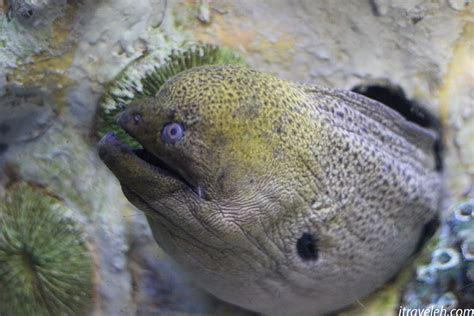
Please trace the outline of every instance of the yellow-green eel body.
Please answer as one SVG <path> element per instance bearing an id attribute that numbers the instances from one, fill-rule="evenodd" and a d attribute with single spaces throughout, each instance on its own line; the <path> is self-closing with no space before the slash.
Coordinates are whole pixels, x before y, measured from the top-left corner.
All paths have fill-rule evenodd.
<path id="1" fill-rule="evenodd" d="M 119 125 L 142 145 L 144 149 L 131 149 L 112 134 L 106 135 L 99 144 L 99 155 L 119 180 L 128 199 L 146 214 L 155 238 L 159 245 L 205 289 L 220 299 L 252 311 L 270 315 L 317 315 L 341 309 L 376 290 L 393 277 L 416 250 L 426 224 L 437 216 L 441 193 L 441 173 L 437 171 L 433 146 L 438 136 L 435 132 L 416 125 L 382 104 L 352 92 L 293 83 L 245 67 L 225 66 L 207 66 L 185 71 L 168 80 L 154 96 L 132 102 L 119 117 Z"/>

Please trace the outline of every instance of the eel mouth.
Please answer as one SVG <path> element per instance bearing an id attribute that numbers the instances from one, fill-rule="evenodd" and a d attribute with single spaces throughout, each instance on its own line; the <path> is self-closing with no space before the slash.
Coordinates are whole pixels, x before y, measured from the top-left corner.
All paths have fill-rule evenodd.
<path id="1" fill-rule="evenodd" d="M 205 194 L 201 187 L 202 186 L 197 186 L 192 184 L 175 169 L 174 169 L 168 164 L 164 161 L 158 157 L 154 155 L 143 147 L 139 148 L 135 148 L 131 149 L 134 154 L 139 158 L 151 166 L 155 168 L 160 172 L 165 175 L 173 178 L 183 183 L 188 187 L 200 198 L 208 199 L 207 195 Z"/>
<path id="2" fill-rule="evenodd" d="M 160 158 L 144 148 L 143 146 L 138 148 L 133 148 L 122 141 L 112 132 L 108 132 L 100 141 L 98 145 L 98 152 L 100 157 L 118 178 L 121 173 L 119 169 L 129 168 L 130 170 L 137 168 L 130 165 L 135 165 L 146 172 L 156 172 L 162 177 L 169 177 L 185 185 L 199 197 L 204 197 L 203 191 L 200 186 L 194 185 L 189 181 L 177 170 Z"/>
<path id="3" fill-rule="evenodd" d="M 142 148 L 131 148 L 132 153 L 136 155 L 140 159 L 156 169 L 163 174 L 174 178 L 175 179 L 184 183 L 190 187 L 193 188 L 193 187 L 178 171 L 174 169 L 168 164 L 161 159 L 145 149 L 146 148 L 140 147 Z"/>

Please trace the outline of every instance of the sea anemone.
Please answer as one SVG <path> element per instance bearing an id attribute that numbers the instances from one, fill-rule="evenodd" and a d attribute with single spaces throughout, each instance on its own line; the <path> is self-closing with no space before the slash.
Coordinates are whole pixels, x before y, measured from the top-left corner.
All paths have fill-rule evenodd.
<path id="1" fill-rule="evenodd" d="M 91 305 L 93 286 L 93 261 L 86 242 L 77 222 L 66 215 L 65 209 L 58 200 L 51 197 L 44 192 L 25 184 L 17 184 L 8 189 L 4 200 L 0 205 L 0 315 L 78 315 L 85 314 Z"/>

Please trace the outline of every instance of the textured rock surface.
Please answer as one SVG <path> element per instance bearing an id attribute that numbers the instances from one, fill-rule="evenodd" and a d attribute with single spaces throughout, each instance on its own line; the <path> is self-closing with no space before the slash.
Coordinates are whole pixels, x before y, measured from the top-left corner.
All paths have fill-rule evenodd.
<path id="1" fill-rule="evenodd" d="M 441 117 L 445 126 L 446 156 L 446 212 L 453 210 L 449 206 L 473 194 L 474 166 L 474 4 L 463 0 L 435 1 L 399 0 L 275 1 L 168 1 L 160 0 L 116 1 L 3 0 L 0 5 L 5 13 L 0 15 L 0 188 L 14 179 L 22 179 L 45 187 L 87 221 L 87 233 L 94 238 L 100 273 L 97 282 L 99 296 L 94 310 L 113 315 L 148 315 L 181 307 L 186 311 L 194 310 L 225 314 L 232 312 L 226 307 L 216 307 L 216 302 L 190 285 L 151 240 L 141 213 L 130 206 L 123 196 L 117 183 L 95 154 L 95 138 L 90 137 L 97 105 L 106 85 L 135 59 L 152 54 L 163 59 L 172 49 L 185 47 L 197 41 L 227 46 L 240 53 L 251 66 L 293 80 L 349 89 L 358 84 L 387 83 L 401 86 L 409 97 L 420 101 Z M 398 310 L 399 291 L 390 286 L 374 303 L 362 302 L 362 311 Z"/>

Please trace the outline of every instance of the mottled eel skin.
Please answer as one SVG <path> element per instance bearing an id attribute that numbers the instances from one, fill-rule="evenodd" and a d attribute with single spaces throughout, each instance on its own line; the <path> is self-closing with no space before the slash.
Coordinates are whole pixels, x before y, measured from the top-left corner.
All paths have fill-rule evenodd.
<path id="1" fill-rule="evenodd" d="M 170 79 L 154 97 L 139 100 L 129 105 L 119 118 L 120 126 L 142 145 L 144 149 L 131 149 L 112 134 L 106 135 L 99 144 L 99 155 L 119 180 L 128 199 L 146 214 L 157 242 L 208 291 L 223 300 L 253 311 L 271 315 L 317 315 L 343 308 L 374 291 L 395 275 L 415 250 L 425 225 L 437 215 L 441 192 L 441 174 L 436 170 L 433 146 L 438 134 L 404 119 L 401 115 L 380 103 L 351 92 L 292 83 L 248 68 L 231 66 L 195 67 Z"/>

